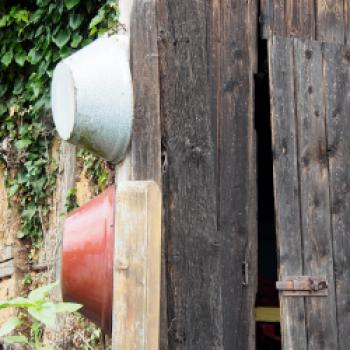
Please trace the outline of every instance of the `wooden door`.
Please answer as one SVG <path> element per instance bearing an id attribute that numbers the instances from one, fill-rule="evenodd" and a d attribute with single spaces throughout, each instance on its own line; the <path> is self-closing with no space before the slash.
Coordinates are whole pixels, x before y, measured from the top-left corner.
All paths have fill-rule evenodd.
<path id="1" fill-rule="evenodd" d="M 270 88 L 271 95 L 275 199 L 279 257 L 279 278 L 283 281 L 289 276 L 324 276 L 328 282 L 328 297 L 319 297 L 311 295 L 306 297 L 286 296 L 280 293 L 283 349 L 309 350 L 350 349 L 350 181 L 350 52 L 346 45 L 285 37 L 271 36 L 269 42 Z"/>

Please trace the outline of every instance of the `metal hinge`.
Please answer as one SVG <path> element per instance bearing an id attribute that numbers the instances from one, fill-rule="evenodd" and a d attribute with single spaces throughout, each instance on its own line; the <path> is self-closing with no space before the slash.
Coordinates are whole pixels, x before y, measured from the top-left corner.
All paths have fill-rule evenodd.
<path id="1" fill-rule="evenodd" d="M 282 281 L 276 282 L 276 288 L 282 292 L 282 296 L 292 296 L 290 297 L 304 296 L 321 297 L 328 296 L 328 283 L 325 277 L 315 276 L 288 276 Z"/>

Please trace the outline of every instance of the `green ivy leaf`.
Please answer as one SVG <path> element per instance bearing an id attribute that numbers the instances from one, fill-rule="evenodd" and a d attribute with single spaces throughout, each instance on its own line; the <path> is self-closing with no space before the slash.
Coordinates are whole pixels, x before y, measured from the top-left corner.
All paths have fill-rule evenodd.
<path id="1" fill-rule="evenodd" d="M 35 47 L 28 52 L 28 60 L 32 65 L 36 65 L 41 59 L 42 57 L 39 53 Z"/>
<path id="2" fill-rule="evenodd" d="M 80 34 L 76 33 L 73 36 L 71 43 L 71 47 L 76 48 L 78 47 L 81 42 L 83 38 Z"/>
<path id="3" fill-rule="evenodd" d="M 8 51 L 2 56 L 1 61 L 5 67 L 8 67 L 11 63 L 13 59 L 13 53 L 10 49 L 10 51 Z"/>
<path id="4" fill-rule="evenodd" d="M 16 148 L 20 150 L 25 148 L 32 144 L 32 140 L 28 139 L 22 139 L 15 142 L 15 144 Z"/>
<path id="5" fill-rule="evenodd" d="M 56 36 L 52 38 L 53 42 L 60 48 L 67 44 L 70 39 L 70 35 L 71 35 L 68 29 L 61 29 Z"/>
<path id="6" fill-rule="evenodd" d="M 27 56 L 26 52 L 25 52 L 22 48 L 15 52 L 15 56 L 14 57 L 15 61 L 19 66 L 23 67 L 25 62 L 26 62 Z"/>
<path id="7" fill-rule="evenodd" d="M 105 12 L 102 10 L 100 10 L 96 16 L 92 19 L 89 25 L 89 29 L 91 29 L 95 27 L 100 23 L 102 22 L 105 17 Z"/>
<path id="8" fill-rule="evenodd" d="M 2 337 L 10 333 L 11 332 L 22 323 L 17 317 L 12 317 L 14 318 L 11 318 L 3 324 L 1 328 L 0 329 L 0 337 Z"/>
<path id="9" fill-rule="evenodd" d="M 84 17 L 80 14 L 71 13 L 69 17 L 69 25 L 73 31 L 79 28 L 83 21 Z"/>
<path id="10" fill-rule="evenodd" d="M 65 0 L 64 2 L 68 10 L 71 10 L 72 9 L 80 3 L 80 0 Z"/>

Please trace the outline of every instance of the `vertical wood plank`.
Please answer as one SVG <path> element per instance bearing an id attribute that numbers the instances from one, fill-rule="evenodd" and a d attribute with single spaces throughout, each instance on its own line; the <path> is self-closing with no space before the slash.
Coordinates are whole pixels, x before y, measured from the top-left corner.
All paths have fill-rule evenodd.
<path id="1" fill-rule="evenodd" d="M 286 15 L 286 0 L 273 0 L 273 25 L 272 34 L 274 34 L 280 36 L 286 36 L 288 35 L 287 28 L 287 19 L 285 15 Z"/>
<path id="2" fill-rule="evenodd" d="M 200 2 L 162 0 L 158 2 L 162 128 L 164 164 L 164 206 L 165 210 L 168 253 L 168 291 L 169 349 L 251 349 L 255 346 L 253 304 L 256 284 L 255 241 L 256 208 L 253 117 L 253 73 L 255 65 L 254 29 L 256 25 L 253 1 L 224 1 Z M 246 262 L 250 276 L 242 277 L 242 266 Z"/>
<path id="3" fill-rule="evenodd" d="M 325 42 L 340 43 L 344 43 L 345 29 L 344 6 L 344 0 L 315 0 L 317 9 L 316 20 L 316 40 Z"/>
<path id="4" fill-rule="evenodd" d="M 158 349 L 159 345 L 160 297 L 161 255 L 161 193 L 158 186 L 153 182 L 143 182 L 131 182 L 119 183 L 116 196 L 116 221 L 118 228 L 116 235 L 115 268 L 115 288 L 114 297 L 116 301 L 114 307 L 114 312 L 116 316 L 114 349 L 140 350 L 138 349 L 153 350 Z"/>
<path id="5" fill-rule="evenodd" d="M 350 170 L 350 121 L 349 117 L 350 103 L 349 90 L 350 92 L 350 57 L 348 48 L 334 45 L 327 45 L 325 48 L 324 61 L 326 99 L 327 152 L 329 161 L 331 205 L 331 217 L 333 237 L 334 263 L 337 309 L 337 320 L 339 349 L 342 350 L 348 349 L 350 341 L 350 315 L 349 311 L 350 299 L 349 289 L 350 281 L 349 263 L 350 257 L 350 238 L 349 234 L 350 226 L 350 182 L 349 178 Z"/>
<path id="6" fill-rule="evenodd" d="M 132 138 L 128 154 L 123 162 L 118 165 L 117 171 L 116 184 L 129 180 L 151 180 L 156 182 L 161 189 L 162 184 L 161 155 L 160 111 L 159 92 L 159 74 L 156 15 L 156 0 L 120 0 L 119 4 L 121 15 L 120 21 L 124 28 L 120 31 L 130 37 L 130 60 L 132 72 L 134 91 L 134 121 Z M 166 262 L 165 249 L 162 253 L 162 289 L 161 296 L 160 349 L 167 349 L 167 337 L 168 329 L 166 299 Z M 113 329 L 113 343 L 116 344 L 117 330 Z M 114 328 L 118 325 L 118 316 L 114 314 Z M 165 248 L 164 233 L 162 247 Z"/>
<path id="7" fill-rule="evenodd" d="M 299 200 L 300 192 L 298 174 L 298 154 L 296 108 L 294 101 L 295 96 L 294 75 L 294 59 L 293 40 L 274 37 L 269 43 L 269 57 L 271 104 L 272 139 L 274 162 L 274 182 L 276 217 L 276 226 L 278 242 L 279 266 L 279 276 L 281 280 L 287 276 L 303 274 L 302 244 L 300 232 L 300 204 Z M 306 334 L 304 301 L 302 297 L 288 298 L 280 297 L 282 328 L 283 348 L 290 350 L 302 350 L 307 349 L 307 339 Z"/>
<path id="8" fill-rule="evenodd" d="M 317 298 L 311 297 L 306 299 L 308 350 L 329 349 L 337 349 L 336 310 L 334 285 L 333 266 L 332 234 L 330 220 L 329 177 L 327 155 L 325 120 L 325 111 L 323 69 L 323 61 L 321 44 L 317 42 L 295 40 L 295 70 L 297 114 L 297 131 L 299 143 L 299 166 L 301 213 L 302 220 L 300 232 L 303 240 L 304 270 L 304 275 L 317 276 L 326 276 L 329 284 L 329 296 L 325 298 Z"/>
<path id="9" fill-rule="evenodd" d="M 256 16 L 255 23 L 246 23 L 253 9 L 243 1 L 222 0 L 222 31 L 221 38 L 223 46 L 220 59 L 218 63 L 221 68 L 221 86 L 216 117 L 218 134 L 217 147 L 218 176 L 217 180 L 218 198 L 218 228 L 222 243 L 221 253 L 222 275 L 222 296 L 224 324 L 224 344 L 236 344 L 238 349 L 253 349 L 253 345 L 254 332 L 250 333 L 254 328 L 253 310 L 255 303 L 257 267 L 256 257 L 257 253 L 256 228 L 256 175 L 255 164 L 256 158 L 254 120 L 254 79 L 256 48 L 254 39 L 250 32 L 256 30 Z M 247 265 L 249 270 L 248 276 L 243 277 L 240 273 L 236 273 L 241 265 Z M 248 287 L 241 281 L 247 277 Z M 232 332 L 233 323 L 237 333 Z"/>
<path id="10" fill-rule="evenodd" d="M 265 39 L 269 37 L 271 29 L 273 28 L 273 6 L 274 0 L 260 0 L 260 18 L 259 18 L 261 37 Z"/>
<path id="11" fill-rule="evenodd" d="M 290 37 L 307 38 L 311 39 L 314 38 L 315 32 L 315 9 L 314 0 L 286 0 L 286 17 L 287 31 Z"/>

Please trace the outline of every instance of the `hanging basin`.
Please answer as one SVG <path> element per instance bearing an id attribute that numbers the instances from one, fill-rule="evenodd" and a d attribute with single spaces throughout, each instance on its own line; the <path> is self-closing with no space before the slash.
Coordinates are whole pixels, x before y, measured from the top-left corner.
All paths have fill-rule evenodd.
<path id="1" fill-rule="evenodd" d="M 84 305 L 80 312 L 99 326 L 105 333 L 110 334 L 112 326 L 112 308 L 113 274 L 114 228 L 115 186 L 111 186 L 104 192 L 92 200 L 87 204 L 77 209 L 67 216 L 64 224 L 62 266 L 62 288 L 63 300 L 69 302 L 75 302 Z"/>

